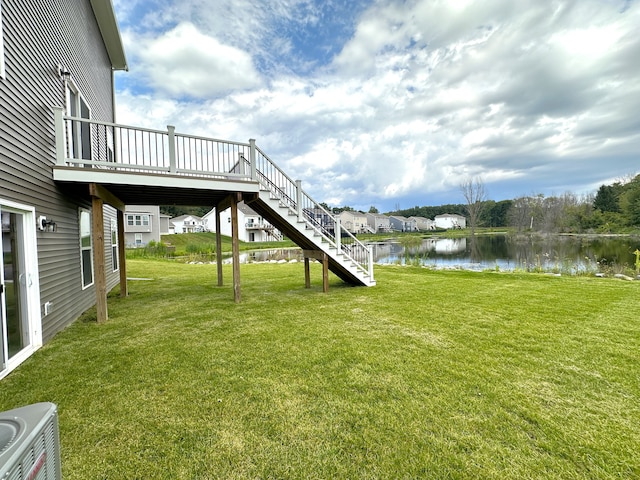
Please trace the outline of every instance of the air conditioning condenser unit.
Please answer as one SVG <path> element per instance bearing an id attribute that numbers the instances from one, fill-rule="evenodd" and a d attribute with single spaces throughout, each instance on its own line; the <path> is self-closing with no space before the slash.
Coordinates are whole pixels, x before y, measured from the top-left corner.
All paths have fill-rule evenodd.
<path id="1" fill-rule="evenodd" d="M 61 480 L 61 475 L 59 433 L 58 426 L 57 407 L 53 403 L 43 402 L 0 413 L 0 480 Z"/>

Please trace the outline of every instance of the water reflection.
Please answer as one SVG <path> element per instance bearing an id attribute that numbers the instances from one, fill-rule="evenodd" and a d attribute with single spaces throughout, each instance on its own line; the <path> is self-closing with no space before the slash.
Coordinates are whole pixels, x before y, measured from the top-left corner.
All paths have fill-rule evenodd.
<path id="1" fill-rule="evenodd" d="M 301 261 L 303 258 L 302 250 L 295 248 L 285 248 L 281 249 L 274 249 L 254 251 L 243 252 L 239 254 L 240 263 L 254 263 L 259 262 L 282 263 L 293 261 Z M 232 259 L 231 255 L 223 257 L 223 264 L 228 264 L 232 263 Z"/>
<path id="2" fill-rule="evenodd" d="M 496 269 L 501 270 L 518 270 L 572 273 L 583 271 L 601 271 L 604 266 L 629 267 L 633 269 L 635 261 L 634 251 L 640 248 L 640 237 L 586 236 L 521 236 L 492 235 L 486 236 L 451 238 L 430 238 L 424 239 L 416 245 L 405 246 L 398 241 L 369 243 L 374 252 L 374 262 L 378 264 L 422 265 L 437 268 L 456 268 L 474 270 Z M 240 257 L 241 263 L 265 262 L 280 263 L 303 260 L 302 251 L 297 248 L 286 248 L 243 252 Z M 223 259 L 223 263 L 232 263 L 230 255 Z M 204 260 L 214 262 L 216 258 L 212 257 Z"/>
<path id="3" fill-rule="evenodd" d="M 640 247 L 640 237 L 569 236 L 550 235 L 546 236 L 520 236 L 493 235 L 461 238 L 425 238 L 419 246 L 405 247 L 399 243 L 377 244 L 373 245 L 375 262 L 381 264 L 409 264 L 431 266 L 438 268 L 461 268 L 477 270 L 491 269 L 510 270 L 520 269 L 574 273 L 588 269 L 596 270 L 597 264 L 633 266 L 635 261 L 634 251 Z"/>

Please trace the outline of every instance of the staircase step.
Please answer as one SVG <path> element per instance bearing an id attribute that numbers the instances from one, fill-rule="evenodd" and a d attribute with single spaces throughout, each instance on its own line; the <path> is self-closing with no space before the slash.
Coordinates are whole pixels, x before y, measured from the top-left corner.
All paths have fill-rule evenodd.
<path id="1" fill-rule="evenodd" d="M 314 225 L 304 218 L 300 218 L 297 211 L 293 209 L 286 203 L 272 194 L 269 189 L 261 188 L 257 201 L 261 202 L 262 208 L 268 211 L 265 217 L 271 216 L 278 217 L 284 228 L 291 233 L 295 232 L 304 240 L 305 248 L 312 248 L 324 252 L 329 256 L 331 268 L 340 270 L 343 276 L 351 283 L 369 286 L 375 285 L 375 281 L 371 281 L 366 269 L 351 257 L 347 246 L 338 250 L 338 246 Z"/>

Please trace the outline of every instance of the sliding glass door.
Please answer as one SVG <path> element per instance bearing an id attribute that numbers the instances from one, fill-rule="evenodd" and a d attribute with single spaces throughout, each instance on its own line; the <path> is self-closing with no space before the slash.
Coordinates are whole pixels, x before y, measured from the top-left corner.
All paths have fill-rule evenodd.
<path id="1" fill-rule="evenodd" d="M 0 213 L 1 223 L 0 238 L 2 247 L 0 251 L 0 330 L 1 334 L 0 349 L 0 375 L 17 363 L 42 340 L 38 336 L 40 319 L 37 271 L 37 257 L 35 241 L 35 220 L 33 211 L 25 210 L 0 204 Z"/>

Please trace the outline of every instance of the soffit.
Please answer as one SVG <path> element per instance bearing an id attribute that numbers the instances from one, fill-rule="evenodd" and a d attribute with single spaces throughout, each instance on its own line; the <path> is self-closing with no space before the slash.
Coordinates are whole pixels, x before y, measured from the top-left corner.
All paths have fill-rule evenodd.
<path id="1" fill-rule="evenodd" d="M 109 56 L 113 70 L 128 70 L 126 57 L 115 14 L 111 0 L 90 0 L 103 40 Z"/>

